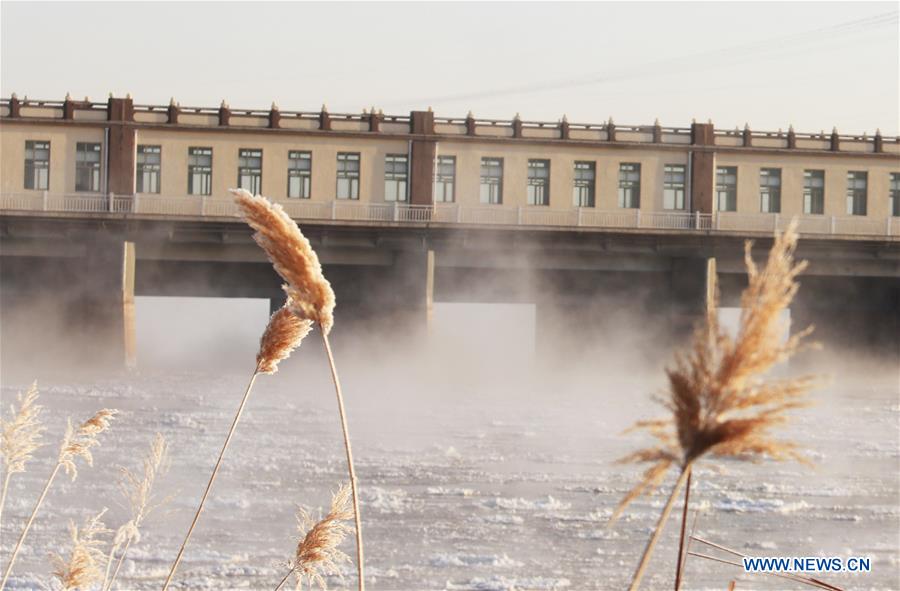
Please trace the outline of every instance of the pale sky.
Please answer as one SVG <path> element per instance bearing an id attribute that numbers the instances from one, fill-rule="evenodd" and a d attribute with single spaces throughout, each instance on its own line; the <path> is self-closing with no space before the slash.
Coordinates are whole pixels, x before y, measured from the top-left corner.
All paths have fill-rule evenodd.
<path id="1" fill-rule="evenodd" d="M 183 106 L 217 106 L 223 98 L 234 108 L 268 108 L 273 100 L 284 110 L 318 110 L 324 102 L 331 112 L 358 112 L 373 105 L 392 115 L 432 107 L 439 116 L 464 116 L 470 109 L 478 117 L 554 121 L 566 113 L 570 122 L 599 123 L 612 116 L 618 124 L 651 124 L 657 116 L 663 125 L 686 126 L 695 118 L 728 129 L 748 122 L 754 129 L 773 130 L 793 124 L 798 131 L 874 132 L 879 126 L 885 135 L 896 135 L 900 126 L 900 40 L 897 2 L 707 3 L 220 3 L 27 3 L 2 1 L 0 92 L 58 101 L 67 93 L 103 101 L 110 91 L 121 97 L 130 92 L 138 104 L 166 104 L 173 95 Z"/>

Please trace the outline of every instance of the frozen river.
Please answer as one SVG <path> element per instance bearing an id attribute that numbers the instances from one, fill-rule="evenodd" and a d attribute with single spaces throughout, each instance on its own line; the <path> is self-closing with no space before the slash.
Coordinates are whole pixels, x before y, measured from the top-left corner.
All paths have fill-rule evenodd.
<path id="1" fill-rule="evenodd" d="M 643 443 L 637 436 L 620 434 L 634 419 L 657 415 L 647 393 L 660 385 L 658 377 L 610 379 L 598 374 L 596 382 L 529 376 L 487 378 L 434 364 L 418 373 L 375 361 L 344 366 L 351 432 L 360 480 L 369 587 L 374 590 L 477 589 L 624 589 L 662 504 L 662 493 L 636 501 L 613 529 L 605 526 L 612 509 L 638 476 L 639 468 L 614 465 L 613 460 Z M 701 509 L 697 534 L 752 555 L 872 556 L 873 573 L 820 577 L 852 589 L 900 590 L 898 393 L 889 380 L 878 385 L 833 385 L 814 394 L 821 403 L 798 414 L 792 437 L 811 450 L 818 467 L 770 463 L 704 462 L 695 472 L 694 498 Z M 122 589 L 159 589 L 186 529 L 248 376 L 226 373 L 147 372 L 95 380 L 41 383 L 42 401 L 49 415 L 48 444 L 26 474 L 15 476 L 3 524 L 3 563 L 46 474 L 67 414 L 79 419 L 104 406 L 123 410 L 96 454 L 96 468 L 84 468 L 75 483 L 60 478 L 37 521 L 15 572 L 12 589 L 37 589 L 49 580 L 47 553 L 66 541 L 65 524 L 109 506 L 107 525 L 115 529 L 125 517 L 113 485 L 118 464 L 134 469 L 156 430 L 162 432 L 172 444 L 172 471 L 158 483 L 161 495 L 176 494 L 176 499 L 148 521 L 140 544 L 133 548 L 120 581 Z M 273 589 L 296 541 L 293 517 L 296 505 L 324 508 L 345 470 L 333 395 L 320 357 L 313 354 L 287 361 L 287 371 L 261 378 L 178 575 L 180 589 Z M 689 559 L 685 588 L 724 590 L 733 578 L 739 589 L 803 589 L 786 581 L 742 574 L 734 567 Z M 672 520 L 654 558 L 644 589 L 668 589 L 673 578 L 677 520 Z M 4 404 L 24 382 L 4 383 Z M 351 577 L 331 580 L 331 588 L 353 587 Z M 349 538 L 343 549 L 354 555 Z"/>

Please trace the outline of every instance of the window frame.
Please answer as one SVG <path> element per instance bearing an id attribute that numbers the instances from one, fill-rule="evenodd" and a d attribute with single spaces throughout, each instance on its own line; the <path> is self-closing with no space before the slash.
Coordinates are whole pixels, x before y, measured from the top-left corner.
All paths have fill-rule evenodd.
<path id="1" fill-rule="evenodd" d="M 900 217 L 900 172 L 889 172 L 888 187 L 888 203 L 889 207 L 888 211 L 888 215 L 892 217 Z"/>
<path id="2" fill-rule="evenodd" d="M 438 155 L 436 158 L 433 186 L 433 197 L 435 203 L 455 203 L 456 171 L 456 155 Z M 444 174 L 442 166 L 448 165 L 452 167 L 452 172 L 449 176 Z M 448 182 L 449 186 L 450 198 L 446 200 Z M 438 188 L 440 187 L 440 200 L 438 197 L 439 193 Z"/>
<path id="3" fill-rule="evenodd" d="M 24 163 L 24 171 L 23 186 L 25 190 L 48 191 L 50 184 L 51 160 L 51 140 L 25 140 Z M 34 153 L 39 150 L 46 151 L 46 160 L 38 160 L 34 158 Z M 44 181 L 44 186 L 34 186 L 42 183 L 35 183 L 39 178 Z M 44 174 L 38 177 L 34 175 L 42 170 Z M 31 158 L 28 157 L 31 152 Z"/>
<path id="4" fill-rule="evenodd" d="M 481 157 L 480 168 L 479 201 L 482 205 L 503 205 L 503 191 L 504 157 Z M 495 169 L 500 173 L 495 176 L 491 174 Z M 485 200 L 484 190 L 487 189 L 487 200 Z"/>
<path id="5" fill-rule="evenodd" d="M 263 191 L 263 148 L 239 148 L 238 153 L 237 184 L 238 188 L 246 190 L 255 195 L 261 195 Z M 258 159 L 258 166 L 247 165 L 253 159 Z M 244 186 L 243 180 L 245 176 L 249 179 L 250 187 Z"/>
<path id="6" fill-rule="evenodd" d="M 737 166 L 717 166 L 715 184 L 716 202 L 715 204 L 717 212 L 737 212 L 737 197 L 738 177 L 739 171 Z M 733 176 L 734 182 L 730 184 L 721 182 L 723 176 L 727 182 L 728 176 Z M 722 207 L 722 199 L 724 195 L 726 207 Z M 727 206 L 732 204 L 732 208 Z"/>
<path id="7" fill-rule="evenodd" d="M 581 208 L 589 207 L 592 208 L 596 207 L 596 161 L 575 161 L 573 165 L 573 185 L 572 202 L 574 207 Z M 583 196 L 587 189 L 588 203 L 584 203 Z M 579 171 L 585 171 L 590 173 L 590 179 L 584 178 L 584 173 Z"/>
<path id="8" fill-rule="evenodd" d="M 670 211 L 685 211 L 687 204 L 686 198 L 687 178 L 687 166 L 683 164 L 664 164 L 663 175 L 663 210 Z M 669 192 L 672 192 L 672 197 L 673 207 L 667 207 L 667 200 L 669 196 Z M 676 174 L 681 176 L 680 183 L 673 179 Z"/>
<path id="9" fill-rule="evenodd" d="M 527 164 L 526 197 L 526 204 L 534 206 L 549 206 L 550 202 L 550 185 L 551 163 L 550 159 L 528 159 Z"/>
<path id="10" fill-rule="evenodd" d="M 103 145 L 99 142 L 76 142 L 75 175 L 75 192 L 100 193 L 103 191 Z M 81 177 L 84 171 L 88 171 L 90 178 L 90 188 L 85 188 L 80 184 L 83 179 Z M 96 161 L 92 160 L 83 159 L 83 155 L 96 154 Z"/>
<path id="11" fill-rule="evenodd" d="M 312 163 L 312 152 L 308 150 L 288 150 L 288 159 L 286 195 L 287 199 L 296 199 L 307 200 L 311 199 Z M 292 185 L 291 181 L 296 178 L 299 179 L 299 195 L 292 195 Z M 298 162 L 307 162 L 307 167 L 303 168 L 293 165 Z"/>
<path id="12" fill-rule="evenodd" d="M 161 145 L 155 144 L 139 144 L 136 149 L 135 172 L 135 193 L 159 194 L 161 190 Z M 155 176 L 155 180 L 156 190 L 147 191 L 144 185 L 144 176 L 147 171 L 148 166 L 150 174 Z M 148 154 L 155 154 L 159 160 L 155 164 L 151 163 L 141 162 L 141 156 L 145 156 Z M 148 148 L 152 151 L 141 151 Z M 155 153 L 151 150 L 155 148 Z"/>
<path id="13" fill-rule="evenodd" d="M 401 154 L 386 154 L 384 162 L 384 198 L 385 202 L 396 203 L 406 203 L 409 199 L 409 158 L 408 154 Z M 388 199 L 388 182 L 395 183 L 393 198 Z M 402 172 L 397 168 L 402 164 Z M 389 164 L 392 170 L 388 171 L 389 166 Z"/>
<path id="14" fill-rule="evenodd" d="M 214 151 L 212 147 L 202 146 L 188 146 L 188 172 L 187 170 L 188 196 L 208 196 L 212 194 L 213 176 Z M 192 158 L 197 158 L 200 157 L 208 157 L 208 164 L 202 164 L 192 163 Z M 194 177 L 199 175 L 201 187 L 197 190 L 194 190 Z M 195 169 L 199 171 L 195 173 Z"/>
<path id="15" fill-rule="evenodd" d="M 846 177 L 846 197 L 847 215 L 858 216 L 867 216 L 868 178 L 868 171 L 848 170 Z M 861 181 L 862 188 L 852 186 L 851 183 L 857 183 Z M 861 201 L 861 207 L 859 206 Z"/>
<path id="16" fill-rule="evenodd" d="M 621 162 L 619 166 L 617 191 L 618 199 L 618 205 L 620 209 L 640 209 L 641 203 L 641 163 L 631 162 Z"/>
<path id="17" fill-rule="evenodd" d="M 825 185 L 826 173 L 824 169 L 804 169 L 803 192 L 803 211 L 804 215 L 824 215 L 825 211 Z M 815 186 L 813 181 L 821 181 L 820 186 Z"/>
<path id="18" fill-rule="evenodd" d="M 781 197 L 782 175 L 782 168 L 761 167 L 759 174 L 760 212 L 772 214 L 781 213 L 781 209 L 782 201 Z"/>
<path id="19" fill-rule="evenodd" d="M 336 189 L 335 196 L 336 200 L 352 200 L 359 201 L 360 197 L 361 171 L 361 152 L 337 152 L 336 185 Z M 347 185 L 349 194 L 345 197 L 341 197 L 341 179 L 348 181 Z M 347 163 L 355 163 L 356 170 L 347 170 Z M 344 166 L 344 170 L 342 170 L 342 162 Z"/>

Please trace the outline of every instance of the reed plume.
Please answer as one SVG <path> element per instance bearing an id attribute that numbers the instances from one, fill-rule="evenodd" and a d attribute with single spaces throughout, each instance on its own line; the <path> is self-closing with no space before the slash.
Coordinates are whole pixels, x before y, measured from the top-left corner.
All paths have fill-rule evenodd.
<path id="1" fill-rule="evenodd" d="M 127 502 L 130 510 L 130 519 L 116 531 L 106 562 L 106 570 L 101 588 L 105 590 L 111 589 L 131 545 L 140 541 L 140 529 L 145 519 L 169 499 L 157 501 L 153 489 L 157 477 L 165 473 L 168 467 L 168 446 L 164 437 L 158 432 L 152 442 L 149 450 L 143 461 L 143 472 L 139 475 L 126 468 L 121 468 L 118 486 L 120 492 Z M 116 552 L 120 552 L 114 568 L 110 577 L 110 570 Z"/>
<path id="2" fill-rule="evenodd" d="M 55 568 L 52 574 L 59 583 L 61 589 L 65 591 L 80 589 L 88 589 L 103 580 L 106 557 L 101 548 L 105 543 L 104 537 L 111 533 L 102 522 L 102 518 L 106 511 L 104 508 L 100 513 L 86 520 L 84 526 L 80 529 L 71 521 L 69 525 L 69 531 L 72 547 L 68 559 L 56 553 L 50 555 Z"/>
<path id="3" fill-rule="evenodd" d="M 343 522 L 353 518 L 351 487 L 343 483 L 333 495 L 329 513 L 317 522 L 302 507 L 297 514 L 297 524 L 300 535 L 294 555 L 289 564 L 289 571 L 276 587 L 276 591 L 280 590 L 292 574 L 296 576 L 296 588 L 301 590 L 304 581 L 311 587 L 317 584 L 322 590 L 326 589 L 326 575 L 340 575 L 340 564 L 351 560 L 339 547 L 351 529 Z"/>
<path id="4" fill-rule="evenodd" d="M 318 257 L 297 225 L 280 206 L 259 195 L 255 196 L 243 189 L 232 191 L 243 218 L 255 231 L 253 238 L 267 255 L 275 270 L 286 283 L 284 288 L 291 301 L 293 311 L 299 318 L 312 321 L 319 325 L 325 333 L 330 332 L 334 321 L 333 312 L 335 305 L 335 297 L 329 282 L 324 277 Z"/>
<path id="5" fill-rule="evenodd" d="M 36 403 L 38 396 L 37 382 L 34 382 L 24 394 L 20 393 L 17 396 L 18 410 L 14 405 L 10 405 L 10 413 L 12 418 L 8 421 L 0 417 L 0 454 L 3 458 L 4 470 L 2 489 L 0 493 L 0 518 L 3 511 L 12 474 L 24 472 L 27 461 L 31 459 L 32 455 L 40 446 L 40 439 L 45 428 L 39 418 L 43 408 Z"/>
<path id="6" fill-rule="evenodd" d="M 289 299 L 291 310 L 300 318 L 311 321 L 319 325 L 335 389 L 353 500 L 356 537 L 358 580 L 359 591 L 364 591 L 364 556 L 357 482 L 342 391 L 336 366 L 328 337 L 334 322 L 335 296 L 330 284 L 325 278 L 317 255 L 297 225 L 281 207 L 258 195 L 254 196 L 246 190 L 232 190 L 243 219 L 255 230 L 254 239 L 265 252 L 276 271 L 286 283 L 283 287 Z"/>
<path id="7" fill-rule="evenodd" d="M 190 526 L 177 555 L 170 569 L 163 587 L 163 591 L 168 588 L 182 559 L 187 545 L 197 524 L 243 412 L 257 377 L 261 374 L 272 374 L 276 372 L 279 362 L 287 358 L 294 349 L 298 347 L 311 328 L 312 320 L 299 318 L 294 314 L 290 299 L 287 303 L 272 315 L 261 337 L 254 370 L 240 403 L 196 511 Z"/>
<path id="8" fill-rule="evenodd" d="M 102 409 L 93 416 L 76 428 L 72 424 L 70 418 L 67 423 L 67 428 L 61 445 L 57 462 L 47 481 L 18 539 L 6 568 L 3 579 L 0 583 L 0 590 L 4 589 L 13 567 L 15 560 L 39 510 L 60 470 L 64 469 L 74 482 L 78 473 L 75 461 L 81 457 L 89 466 L 93 466 L 93 457 L 90 449 L 99 444 L 99 435 L 106 431 L 118 411 L 111 409 Z"/>
<path id="9" fill-rule="evenodd" d="M 698 327 L 686 352 L 677 354 L 673 366 L 667 370 L 668 393 L 660 402 L 672 415 L 665 419 L 639 421 L 630 429 L 647 431 L 657 441 L 657 445 L 636 451 L 619 461 L 625 463 L 650 463 L 640 481 L 623 498 L 613 515 L 614 521 L 633 499 L 658 487 L 672 466 L 680 469 L 680 475 L 635 574 L 631 589 L 636 589 L 679 490 L 689 476 L 692 463 L 706 455 L 757 461 L 764 458 L 809 462 L 794 443 L 776 438 L 771 431 L 787 422 L 790 411 L 806 404 L 806 395 L 815 383 L 812 377 L 767 379 L 768 372 L 776 365 L 787 360 L 798 351 L 811 328 L 783 340 L 785 326 L 780 320 L 781 313 L 788 308 L 798 289 L 797 277 L 806 267 L 806 262 L 795 262 L 794 256 L 798 238 L 794 221 L 783 234 L 777 235 L 764 267 L 760 270 L 751 258 L 751 242 L 744 245 L 748 284 L 741 297 L 742 312 L 737 333 L 732 337 L 720 325 L 713 301 L 703 323 Z"/>

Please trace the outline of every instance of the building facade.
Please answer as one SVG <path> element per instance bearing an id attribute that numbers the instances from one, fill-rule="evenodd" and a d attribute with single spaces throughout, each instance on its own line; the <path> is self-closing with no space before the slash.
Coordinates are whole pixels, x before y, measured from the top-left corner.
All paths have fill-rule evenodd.
<path id="1" fill-rule="evenodd" d="M 842 135 L 838 133 L 765 132 L 715 129 L 712 123 L 693 123 L 690 127 L 618 126 L 611 120 L 601 124 L 511 121 L 437 117 L 430 111 L 415 111 L 404 117 L 371 112 L 355 114 L 269 110 L 233 110 L 224 103 L 217 108 L 135 105 L 131 98 L 110 98 L 106 103 L 66 100 L 58 102 L 12 98 L 0 102 L 0 160 L 2 209 L 89 210 L 152 215 L 230 215 L 228 188 L 241 187 L 283 203 L 294 217 L 471 223 L 719 229 L 770 231 L 794 216 L 801 219 L 801 232 L 900 236 L 900 194 L 900 140 L 896 137 Z"/>

